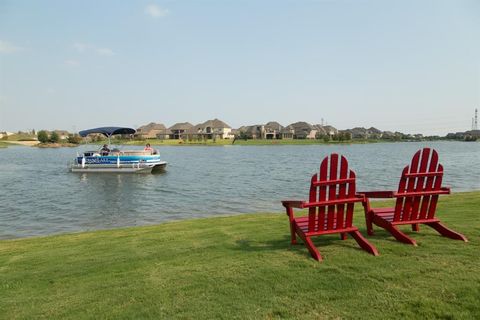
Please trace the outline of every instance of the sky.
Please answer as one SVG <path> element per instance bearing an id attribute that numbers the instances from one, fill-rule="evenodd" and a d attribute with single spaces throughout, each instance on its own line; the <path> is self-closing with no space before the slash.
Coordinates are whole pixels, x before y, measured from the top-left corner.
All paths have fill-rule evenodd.
<path id="1" fill-rule="evenodd" d="M 118 125 L 136 127 L 151 122 L 163 123 L 167 126 L 186 121 L 196 124 L 217 117 L 233 127 L 279 121 L 283 126 L 300 120 L 316 124 L 323 121 L 340 129 L 373 126 L 382 130 L 444 135 L 449 132 L 470 130 L 475 108 L 480 108 L 480 0 L 418 1 L 323 0 L 312 1 L 207 0 L 187 1 L 54 1 L 0 0 L 0 131 L 59 129 L 74 131 L 100 126 Z"/>

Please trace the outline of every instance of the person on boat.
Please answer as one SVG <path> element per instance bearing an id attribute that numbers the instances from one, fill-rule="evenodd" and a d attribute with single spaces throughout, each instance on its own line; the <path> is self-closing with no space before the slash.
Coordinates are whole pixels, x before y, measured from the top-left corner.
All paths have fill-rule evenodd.
<path id="1" fill-rule="evenodd" d="M 110 149 L 109 149 L 107 144 L 104 144 L 100 151 L 102 155 L 108 155 L 108 154 L 110 151 Z"/>
<path id="2" fill-rule="evenodd" d="M 152 154 L 154 150 L 153 149 L 149 143 L 147 143 L 144 149 L 144 151 L 150 151 Z"/>

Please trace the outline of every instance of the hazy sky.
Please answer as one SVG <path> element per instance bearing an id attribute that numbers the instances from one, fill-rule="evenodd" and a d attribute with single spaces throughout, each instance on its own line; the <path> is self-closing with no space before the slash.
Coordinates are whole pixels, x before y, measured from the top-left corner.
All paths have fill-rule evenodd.
<path id="1" fill-rule="evenodd" d="M 448 132 L 469 130 L 475 107 L 480 108 L 480 1 L 405 1 L 325 1 L 214 1 L 25 1 L 0 0 L 0 130 L 49 129 L 79 130 L 97 126 L 114 125 L 137 126 L 153 121 L 169 126 L 176 122 L 188 121 L 194 124 L 218 117 L 234 127 L 276 120 L 284 125 L 301 120 L 319 124 L 322 119 L 340 129 L 362 126 L 409 133 L 444 134 Z"/>

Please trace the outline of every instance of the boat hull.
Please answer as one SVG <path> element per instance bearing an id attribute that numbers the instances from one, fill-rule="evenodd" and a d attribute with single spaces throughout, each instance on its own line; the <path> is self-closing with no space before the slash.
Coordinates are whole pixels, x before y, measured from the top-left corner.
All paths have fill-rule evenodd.
<path id="1" fill-rule="evenodd" d="M 129 152 L 130 154 L 105 155 L 93 154 L 91 151 L 82 156 L 78 156 L 70 167 L 71 172 L 84 173 L 91 173 L 95 172 L 102 173 L 143 173 L 160 172 L 164 170 L 167 164 L 167 162 L 160 160 L 160 154 L 141 154 L 141 152 Z"/>
<path id="2" fill-rule="evenodd" d="M 113 165 L 85 165 L 83 168 L 81 165 L 75 164 L 71 166 L 70 171 L 76 173 L 146 173 L 159 172 L 164 171 L 168 163 L 164 161 L 159 162 L 154 164 L 141 164 L 119 165 L 121 166 Z"/>

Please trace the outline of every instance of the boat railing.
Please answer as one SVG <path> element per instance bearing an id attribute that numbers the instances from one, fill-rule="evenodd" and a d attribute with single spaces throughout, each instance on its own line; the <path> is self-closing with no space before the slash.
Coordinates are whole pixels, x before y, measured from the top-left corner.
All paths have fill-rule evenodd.
<path id="1" fill-rule="evenodd" d="M 84 155 L 88 157 L 89 156 L 135 156 L 133 155 L 139 156 L 158 155 L 158 151 L 156 150 L 122 150 L 123 151 L 117 150 L 113 150 L 109 152 L 95 151 L 88 151 L 84 152 Z"/>

